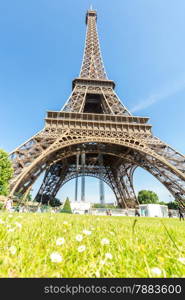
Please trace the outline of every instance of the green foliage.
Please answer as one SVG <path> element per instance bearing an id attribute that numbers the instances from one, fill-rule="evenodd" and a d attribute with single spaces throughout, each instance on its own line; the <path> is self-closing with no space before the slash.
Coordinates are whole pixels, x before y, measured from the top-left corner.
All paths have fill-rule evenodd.
<path id="1" fill-rule="evenodd" d="M 4 150 L 0 149 L 0 195 L 2 195 L 7 196 L 9 193 L 9 181 L 11 178 L 13 174 L 13 171 L 12 164 L 8 157 L 8 152 L 7 154 Z"/>
<path id="2" fill-rule="evenodd" d="M 20 193 L 15 193 L 14 196 L 14 201 L 19 202 L 26 202 L 24 203 L 28 202 L 32 202 L 33 201 L 31 193 L 27 193 L 29 194 L 25 197 L 27 198 L 25 198 L 24 194 Z"/>
<path id="3" fill-rule="evenodd" d="M 155 204 L 159 204 L 159 200 L 158 196 L 155 192 L 147 190 L 141 190 L 140 192 L 139 190 L 138 196 L 138 200 L 140 204 L 150 204 L 148 203 L 152 204 L 151 203 Z"/>
<path id="4" fill-rule="evenodd" d="M 173 202 L 168 202 L 167 205 L 169 209 L 178 209 L 178 202 L 176 201 L 171 201 Z"/>
<path id="5" fill-rule="evenodd" d="M 111 208 L 112 209 L 117 207 L 112 204 L 108 204 L 94 203 L 93 206 L 93 208 Z"/>
<path id="6" fill-rule="evenodd" d="M 1 211 L 4 205 L 4 203 L 0 202 L 0 209 Z"/>
<path id="7" fill-rule="evenodd" d="M 50 200 L 49 204 L 51 205 L 49 206 L 56 207 L 61 206 L 61 203 L 59 199 L 57 198 L 53 198 L 55 199 Z"/>
<path id="8" fill-rule="evenodd" d="M 167 205 L 167 202 L 161 201 L 159 202 L 158 203 L 158 204 L 163 205 Z"/>
<path id="9" fill-rule="evenodd" d="M 70 202 L 68 197 L 67 197 L 63 207 L 61 211 L 61 213 L 67 213 L 72 214 L 72 212 Z"/>
<path id="10" fill-rule="evenodd" d="M 22 194 L 18 192 L 14 194 L 15 199 L 18 201 L 23 199 L 23 194 Z"/>
<path id="11" fill-rule="evenodd" d="M 31 193 L 28 193 L 27 198 L 26 196 L 26 201 L 32 201 L 33 199 Z"/>

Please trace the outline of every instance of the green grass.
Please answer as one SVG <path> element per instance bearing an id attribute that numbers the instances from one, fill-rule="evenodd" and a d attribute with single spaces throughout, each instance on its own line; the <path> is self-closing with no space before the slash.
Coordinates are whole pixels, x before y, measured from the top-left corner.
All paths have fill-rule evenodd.
<path id="1" fill-rule="evenodd" d="M 10 214 L 2 212 L 0 215 L 0 277 L 82 277 L 185 277 L 185 241 L 185 222 L 181 222 L 177 219 L 144 218 L 99 216 L 87 216 L 47 213 L 25 213 L 21 214 L 15 213 Z M 52 262 L 50 256 L 54 252 L 60 253 L 62 259 L 61 263 Z M 57 247 L 56 242 L 58 237 L 62 237 L 66 240 L 63 245 Z M 104 237 L 111 242 L 107 245 L 102 245 L 101 241 Z M 160 268 L 161 274 L 152 273 L 153 268 Z M 86 246 L 85 251 L 79 252 L 77 248 L 82 245 Z M 83 240 L 80 242 L 76 240 L 76 235 L 83 235 Z M 83 233 L 84 229 L 91 231 L 90 236 Z M 112 254 L 112 259 L 104 257 L 106 253 Z M 16 253 L 11 253 L 12 246 L 16 247 Z M 15 222 L 21 223 L 22 227 L 18 227 Z M 12 228 L 15 231 L 7 231 Z"/>

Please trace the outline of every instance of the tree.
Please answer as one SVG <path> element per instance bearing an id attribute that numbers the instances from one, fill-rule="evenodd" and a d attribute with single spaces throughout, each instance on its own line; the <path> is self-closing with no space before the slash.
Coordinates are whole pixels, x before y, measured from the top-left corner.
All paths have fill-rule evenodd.
<path id="1" fill-rule="evenodd" d="M 57 198 L 55 198 L 51 200 L 50 201 L 49 203 L 51 207 L 54 207 L 61 206 L 61 203 L 59 199 Z"/>
<path id="2" fill-rule="evenodd" d="M 22 202 L 24 199 L 24 202 L 29 202 L 33 201 L 32 196 L 33 195 L 29 192 L 25 198 L 25 195 L 23 194 L 18 192 L 14 194 L 15 200 L 18 202 Z"/>
<path id="3" fill-rule="evenodd" d="M 71 215 L 72 212 L 70 202 L 68 196 L 65 201 L 64 205 L 61 211 L 63 213 L 70 213 Z"/>
<path id="4" fill-rule="evenodd" d="M 33 195 L 29 192 L 26 198 L 26 201 L 30 201 L 29 202 L 33 201 L 32 196 Z"/>
<path id="5" fill-rule="evenodd" d="M 139 190 L 138 196 L 138 200 L 140 204 L 151 204 L 151 203 L 155 204 L 159 204 L 159 200 L 158 196 L 155 192 L 147 190 L 141 190 L 140 192 Z"/>
<path id="6" fill-rule="evenodd" d="M 163 205 L 167 205 L 167 203 L 163 201 L 159 201 L 161 202 L 158 202 L 158 204 Z"/>
<path id="7" fill-rule="evenodd" d="M 13 174 L 13 171 L 12 164 L 8 157 L 8 152 L 7 154 L 4 150 L 0 149 L 0 195 L 2 195 L 7 196 L 9 193 L 9 181 L 11 178 Z"/>
<path id="8" fill-rule="evenodd" d="M 108 204 L 94 203 L 93 206 L 93 208 L 105 208 L 109 209 L 107 208 L 112 209 L 119 207 L 112 204 Z"/>
<path id="9" fill-rule="evenodd" d="M 169 202 L 167 203 L 168 209 L 178 209 L 178 202 L 176 201 L 171 201 L 173 202 Z"/>

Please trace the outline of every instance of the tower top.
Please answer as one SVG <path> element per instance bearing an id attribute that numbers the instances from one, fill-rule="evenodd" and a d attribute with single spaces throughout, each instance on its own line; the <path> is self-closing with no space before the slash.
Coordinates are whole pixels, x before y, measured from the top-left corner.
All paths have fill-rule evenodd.
<path id="1" fill-rule="evenodd" d="M 96 21 L 97 19 L 97 14 L 96 9 L 95 11 L 92 7 L 92 5 L 91 5 L 89 10 L 87 11 L 86 16 L 86 24 L 88 24 L 88 18 L 91 17 L 95 17 Z"/>
<path id="2" fill-rule="evenodd" d="M 98 35 L 96 24 L 97 17 L 97 13 L 96 10 L 92 10 L 92 5 L 88 11 L 87 10 L 86 17 L 86 22 L 87 26 L 86 37 L 83 59 L 79 78 L 91 79 L 106 80 L 107 80 L 107 76 L 105 70 L 101 53 Z"/>

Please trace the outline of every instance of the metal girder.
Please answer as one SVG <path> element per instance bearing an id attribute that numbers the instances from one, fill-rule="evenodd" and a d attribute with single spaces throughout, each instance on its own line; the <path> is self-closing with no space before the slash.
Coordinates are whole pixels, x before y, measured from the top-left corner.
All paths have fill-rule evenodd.
<path id="1" fill-rule="evenodd" d="M 61 183 L 65 177 L 68 171 L 68 166 L 65 160 L 62 164 L 57 163 L 48 168 L 44 177 L 43 183 L 42 184 L 36 196 L 35 200 L 42 203 L 43 204 L 49 203 L 52 199 L 54 199 L 59 189 L 60 189 Z"/>
<path id="2" fill-rule="evenodd" d="M 94 157 L 89 158 L 86 164 L 85 170 L 80 167 L 77 173 L 76 167 L 73 163 L 73 161 L 67 163 L 68 167 L 69 167 L 67 171 L 62 168 L 63 162 L 58 162 L 50 167 L 47 171 L 40 189 L 36 197 L 36 200 L 43 203 L 48 202 L 54 198 L 61 187 L 67 182 L 72 179 L 76 178 L 76 176 L 83 178 L 84 175 L 99 178 L 99 180 L 106 182 L 110 186 L 116 197 L 118 204 L 122 207 L 130 208 L 135 206 L 137 204 L 137 200 L 135 194 L 133 190 L 132 179 L 133 169 L 136 169 L 130 164 L 124 171 L 121 165 L 118 172 L 114 168 L 108 167 L 104 167 L 99 164 L 99 154 L 96 159 L 93 160 Z M 95 164 L 91 163 L 94 161 Z"/>
<path id="3" fill-rule="evenodd" d="M 87 12 L 86 21 L 87 26 L 86 39 L 84 53 L 82 65 L 80 73 L 80 77 L 82 78 L 101 79 L 107 79 L 107 77 L 104 66 L 103 61 L 101 56 L 101 52 L 100 48 L 98 35 L 96 25 L 97 15 L 96 11 L 90 11 L 92 12 Z"/>

